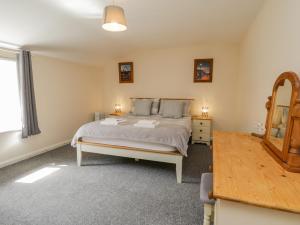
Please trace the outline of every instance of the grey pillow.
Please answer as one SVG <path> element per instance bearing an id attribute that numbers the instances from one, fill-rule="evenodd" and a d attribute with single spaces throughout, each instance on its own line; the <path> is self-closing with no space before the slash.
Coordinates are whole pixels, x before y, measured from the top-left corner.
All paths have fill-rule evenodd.
<path id="1" fill-rule="evenodd" d="M 157 115 L 159 110 L 160 100 L 159 98 L 131 98 L 131 104 L 129 113 L 132 114 L 133 114 L 134 110 L 134 102 L 137 100 L 152 100 L 153 102 L 152 101 L 151 114 L 153 115 Z"/>
<path id="2" fill-rule="evenodd" d="M 191 108 L 192 100 L 183 100 L 184 104 L 183 116 L 190 116 L 191 114 Z"/>
<path id="3" fill-rule="evenodd" d="M 153 99 L 151 110 L 151 114 L 153 115 L 157 115 L 158 114 L 159 106 L 159 100 L 161 99 L 157 98 L 155 99 Z"/>
<path id="4" fill-rule="evenodd" d="M 159 115 L 163 116 L 161 115 L 163 115 L 164 103 L 167 101 L 181 102 L 184 103 L 183 108 L 183 116 L 190 116 L 191 112 L 191 106 L 192 100 L 184 100 L 168 99 L 161 99 L 159 113 Z"/>
<path id="5" fill-rule="evenodd" d="M 132 114 L 133 114 L 134 110 L 134 102 L 138 99 L 133 98 L 129 100 L 131 100 L 130 110 L 129 113 Z"/>
<path id="6" fill-rule="evenodd" d="M 184 102 L 180 101 L 175 101 L 171 100 L 169 101 L 164 101 L 162 116 L 162 117 L 173 118 L 177 119 L 182 117 L 183 116 Z"/>
<path id="7" fill-rule="evenodd" d="M 152 100 L 148 99 L 136 99 L 133 104 L 134 104 L 133 110 L 132 114 L 138 116 L 149 116 L 151 112 Z"/>

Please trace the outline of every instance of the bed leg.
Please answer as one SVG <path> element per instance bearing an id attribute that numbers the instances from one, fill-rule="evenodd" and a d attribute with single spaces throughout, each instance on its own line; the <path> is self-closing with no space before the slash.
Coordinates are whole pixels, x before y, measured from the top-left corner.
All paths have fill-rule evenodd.
<path id="1" fill-rule="evenodd" d="M 176 171 L 177 183 L 182 183 L 182 163 L 183 157 L 179 157 L 181 158 L 177 160 L 176 165 Z"/>
<path id="2" fill-rule="evenodd" d="M 77 164 L 80 168 L 81 164 L 82 158 L 82 153 L 80 149 L 78 147 L 77 149 Z"/>

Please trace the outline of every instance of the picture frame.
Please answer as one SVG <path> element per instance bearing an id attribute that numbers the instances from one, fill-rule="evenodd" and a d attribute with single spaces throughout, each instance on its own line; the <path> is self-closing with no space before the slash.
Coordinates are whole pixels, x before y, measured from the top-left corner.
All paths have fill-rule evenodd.
<path id="1" fill-rule="evenodd" d="M 212 82 L 213 72 L 213 60 L 212 58 L 208 58 L 206 59 L 195 59 L 194 62 L 194 83 L 205 82 Z"/>
<path id="2" fill-rule="evenodd" d="M 133 83 L 134 81 L 134 77 L 133 62 L 120 62 L 119 65 L 119 83 Z"/>

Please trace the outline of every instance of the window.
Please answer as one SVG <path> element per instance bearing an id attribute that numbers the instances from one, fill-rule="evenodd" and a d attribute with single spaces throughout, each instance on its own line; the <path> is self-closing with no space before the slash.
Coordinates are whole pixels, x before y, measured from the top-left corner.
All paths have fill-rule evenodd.
<path id="1" fill-rule="evenodd" d="M 0 132 L 12 131 L 17 130 L 21 130 L 22 126 L 21 119 L 21 115 L 19 95 L 18 80 L 16 60 L 9 59 L 3 58 L 2 59 L 0 55 L 0 102 L 1 106 L 0 111 Z"/>

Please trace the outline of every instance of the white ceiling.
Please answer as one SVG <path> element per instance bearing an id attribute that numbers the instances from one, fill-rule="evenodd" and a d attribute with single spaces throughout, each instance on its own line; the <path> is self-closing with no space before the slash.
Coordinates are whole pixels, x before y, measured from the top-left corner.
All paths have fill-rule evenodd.
<path id="1" fill-rule="evenodd" d="M 46 55 L 73 61 L 97 65 L 103 65 L 107 59 L 122 56 L 131 52 L 154 48 L 181 46 L 193 45 L 205 42 L 223 42 L 235 43 L 239 42 L 260 8 L 263 0 L 115 0 L 115 3 L 124 8 L 128 23 L 128 30 L 120 33 L 105 32 L 101 27 L 102 10 L 107 3 L 111 5 L 112 1 L 98 0 L 0 0 L 0 41 L 11 43 L 26 47 L 33 51 Z"/>

